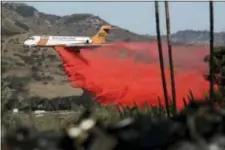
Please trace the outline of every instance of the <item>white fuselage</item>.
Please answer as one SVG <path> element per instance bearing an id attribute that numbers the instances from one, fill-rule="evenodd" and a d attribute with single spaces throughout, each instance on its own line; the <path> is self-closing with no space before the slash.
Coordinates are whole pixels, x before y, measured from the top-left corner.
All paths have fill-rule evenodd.
<path id="1" fill-rule="evenodd" d="M 87 43 L 85 44 L 91 43 L 91 38 L 89 37 L 83 37 L 67 36 L 50 36 L 49 39 L 48 45 L 52 45 L 63 44 L 68 44 L 72 43 L 81 44 Z"/>
<path id="2" fill-rule="evenodd" d="M 90 44 L 92 41 L 90 37 L 74 36 L 34 36 L 30 37 L 24 41 L 24 45 L 31 46 L 55 46 L 60 45 L 77 44 Z"/>

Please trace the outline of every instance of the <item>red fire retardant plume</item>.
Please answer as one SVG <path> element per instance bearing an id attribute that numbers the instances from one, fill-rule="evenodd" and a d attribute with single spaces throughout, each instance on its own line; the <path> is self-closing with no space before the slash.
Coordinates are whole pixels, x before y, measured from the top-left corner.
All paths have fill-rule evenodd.
<path id="1" fill-rule="evenodd" d="M 90 50 L 91 49 L 83 49 L 80 54 L 75 53 L 75 51 L 61 47 L 57 47 L 56 50 L 61 58 L 66 72 L 71 82 L 73 87 L 79 87 L 95 94 L 99 102 L 104 105 L 111 105 L 131 107 L 138 104 L 139 108 L 147 103 L 153 106 L 158 104 L 158 98 L 160 98 L 163 105 L 164 105 L 164 100 L 161 77 L 160 67 L 158 57 L 158 51 L 157 42 L 131 42 L 127 43 L 122 42 L 118 43 L 114 43 L 109 46 L 105 46 Z M 204 76 L 208 71 L 208 65 L 203 60 L 209 51 L 207 46 L 192 46 L 174 45 L 173 49 L 175 69 L 175 77 L 177 97 L 177 107 L 181 109 L 184 105 L 183 98 L 188 96 L 190 89 L 196 98 L 203 98 L 204 94 L 208 91 L 209 83 L 205 80 Z M 163 43 L 163 50 L 165 62 L 165 70 L 168 90 L 170 99 L 171 95 L 170 76 L 168 59 L 167 44 Z"/>

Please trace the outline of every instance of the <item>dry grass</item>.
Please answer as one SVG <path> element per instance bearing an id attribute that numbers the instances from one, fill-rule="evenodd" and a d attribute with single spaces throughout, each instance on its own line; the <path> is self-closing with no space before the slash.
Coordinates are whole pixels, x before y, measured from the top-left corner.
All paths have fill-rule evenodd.
<path id="1" fill-rule="evenodd" d="M 79 106 L 75 106 L 72 111 L 63 111 L 51 112 L 47 112 L 43 114 L 35 114 L 31 112 L 23 113 L 10 113 L 12 112 L 5 114 L 2 118 L 2 122 L 7 125 L 8 128 L 12 128 L 16 126 L 20 121 L 25 122 L 32 123 L 37 129 L 42 130 L 58 130 L 65 126 L 68 123 L 72 121 L 76 121 L 80 115 L 84 110 L 84 107 Z M 111 107 L 105 108 L 99 106 L 95 106 L 95 108 L 93 108 L 93 117 L 101 120 L 105 123 L 114 123 L 120 120 L 121 119 L 121 115 L 118 110 L 114 107 Z"/>
<path id="2" fill-rule="evenodd" d="M 60 97 L 64 97 L 71 96 L 71 95 L 78 96 L 82 95 L 83 91 L 82 90 L 78 88 L 74 88 L 69 85 L 68 83 L 66 84 L 57 84 L 51 83 L 45 84 L 34 82 L 30 83 L 29 83 L 26 88 L 28 88 L 31 96 L 37 96 L 51 99 L 52 98 L 58 97 L 60 92 Z"/>

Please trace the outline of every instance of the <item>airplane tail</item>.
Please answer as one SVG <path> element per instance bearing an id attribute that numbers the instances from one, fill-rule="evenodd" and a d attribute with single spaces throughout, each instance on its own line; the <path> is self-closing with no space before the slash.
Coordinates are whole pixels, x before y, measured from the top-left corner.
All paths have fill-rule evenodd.
<path id="1" fill-rule="evenodd" d="M 112 28 L 113 27 L 109 25 L 105 25 L 101 27 L 97 34 L 92 37 L 92 44 L 103 44 L 105 42 L 106 38 L 109 33 L 109 32 Z"/>

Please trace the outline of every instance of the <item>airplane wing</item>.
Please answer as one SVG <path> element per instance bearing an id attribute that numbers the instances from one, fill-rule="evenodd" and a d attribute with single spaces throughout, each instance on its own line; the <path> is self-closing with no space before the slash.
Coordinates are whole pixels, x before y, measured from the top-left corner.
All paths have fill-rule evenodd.
<path id="1" fill-rule="evenodd" d="M 103 46 L 112 45 L 110 44 L 80 44 L 74 43 L 70 43 L 65 45 L 59 46 L 55 46 L 58 47 L 65 47 L 67 49 L 73 50 L 78 52 L 79 54 L 80 52 L 80 50 L 83 49 L 89 49 L 90 47 L 90 49 L 99 47 Z"/>
<path id="2" fill-rule="evenodd" d="M 107 46 L 111 44 L 82 44 L 72 43 L 68 43 L 70 44 L 66 44 L 65 47 L 68 47 L 80 49 L 93 48 L 101 47 L 102 46 Z"/>

